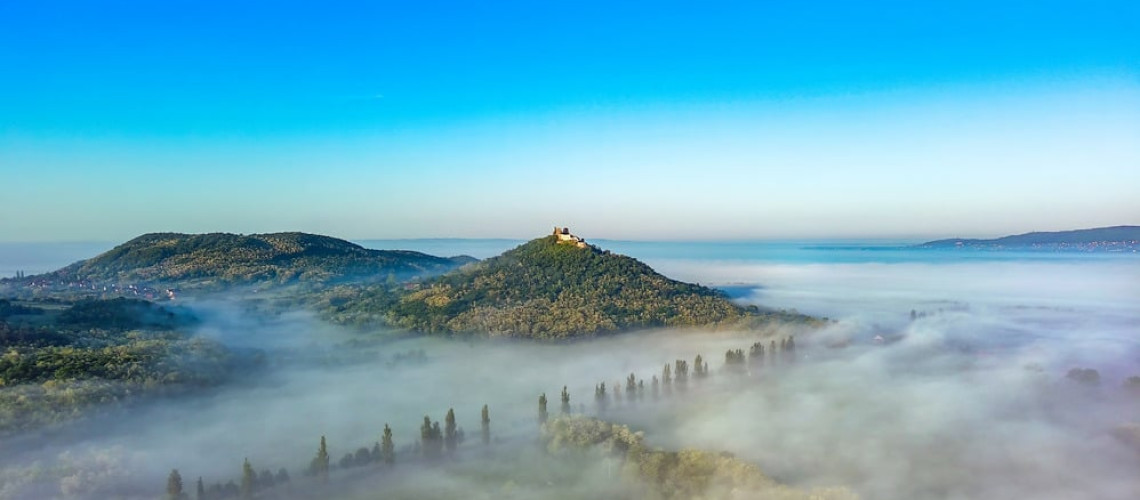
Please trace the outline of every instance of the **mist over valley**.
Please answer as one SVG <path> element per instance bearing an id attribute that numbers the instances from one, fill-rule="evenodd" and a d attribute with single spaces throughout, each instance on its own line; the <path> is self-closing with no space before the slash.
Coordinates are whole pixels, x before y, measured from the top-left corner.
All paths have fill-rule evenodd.
<path id="1" fill-rule="evenodd" d="M 337 308 L 358 303 L 378 307 L 373 282 L 279 282 L 280 288 L 248 283 L 138 302 L 111 292 L 40 291 L 34 296 L 12 296 L 5 322 L 57 326 L 75 349 L 118 331 L 133 338 L 126 352 L 147 341 L 184 360 L 171 369 L 146 361 L 132 366 L 167 374 L 155 379 L 108 373 L 93 378 L 128 387 L 113 403 L 86 403 L 70 412 L 20 424 L 36 413 L 6 412 L 0 495 L 6 498 L 157 498 L 175 468 L 189 496 L 201 476 L 208 497 L 303 498 L 452 498 L 460 496 L 495 498 L 1010 498 L 1133 498 L 1140 486 L 1130 473 L 1140 463 L 1138 334 L 1140 277 L 1134 256 L 996 254 L 980 259 L 922 250 L 860 253 L 845 245 L 629 243 L 625 251 L 641 250 L 652 269 L 674 279 L 724 289 L 740 312 L 767 319 L 739 325 L 655 327 L 552 341 L 461 331 L 426 335 L 379 321 L 345 322 Z M 397 298 L 456 282 L 423 275 L 379 282 Z M 423 418 L 442 425 L 453 408 L 457 427 L 436 459 Z M 59 401 L 57 390 L 78 391 L 86 376 L 56 372 L 37 384 Z M 327 441 L 328 473 L 313 465 L 321 437 Z M 391 426 L 393 465 L 380 447 L 385 425 Z M 8 405 L 27 392 L 28 386 L 4 384 Z M 19 337 L 9 337 L 8 367 L 21 349 Z M 484 444 L 480 413 L 485 404 L 491 417 Z M 242 462 L 248 459 L 255 475 L 243 485 Z M 539 398 L 546 397 L 546 424 L 540 424 Z M 566 244 L 550 250 L 593 252 Z M 562 387 L 571 399 L 563 416 Z"/>

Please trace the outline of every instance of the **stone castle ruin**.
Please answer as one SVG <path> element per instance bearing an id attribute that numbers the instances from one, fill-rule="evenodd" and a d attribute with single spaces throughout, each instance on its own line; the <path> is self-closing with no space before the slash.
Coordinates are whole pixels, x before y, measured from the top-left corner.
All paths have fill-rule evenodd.
<path id="1" fill-rule="evenodd" d="M 553 234 L 557 237 L 559 243 L 572 244 L 580 248 L 586 248 L 588 245 L 585 240 L 577 236 L 573 235 L 568 227 L 559 227 L 555 226 Z"/>

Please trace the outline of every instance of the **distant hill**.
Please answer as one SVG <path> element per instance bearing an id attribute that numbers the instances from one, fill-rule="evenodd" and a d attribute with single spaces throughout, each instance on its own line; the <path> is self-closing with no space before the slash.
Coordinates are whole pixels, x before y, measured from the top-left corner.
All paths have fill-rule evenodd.
<path id="1" fill-rule="evenodd" d="M 991 239 L 948 239 L 931 241 L 916 246 L 922 248 L 963 248 L 986 249 L 1020 249 L 1066 251 L 1113 252 L 1135 252 L 1140 250 L 1140 226 L 1116 226 L 1109 227 L 1053 232 L 1034 232 Z"/>
<path id="2" fill-rule="evenodd" d="M 553 235 L 531 241 L 495 257 L 429 280 L 420 289 L 402 297 L 388 308 L 387 319 L 393 325 L 429 333 L 453 333 L 474 332 L 495 335 L 540 338 L 561 338 L 606 333 L 645 327 L 739 325 L 781 313 L 762 313 L 755 308 L 743 308 L 729 301 L 722 293 L 702 286 L 671 280 L 636 259 L 611 253 L 577 240 L 559 242 L 559 237 Z M 803 321 L 811 321 L 806 316 L 784 315 Z"/>
<path id="3" fill-rule="evenodd" d="M 197 234 L 157 233 L 142 235 L 93 258 L 76 263 L 44 276 L 64 280 L 127 284 L 132 283 L 162 284 L 187 289 L 207 288 L 249 284 L 284 284 L 296 282 L 329 283 L 348 281 L 374 281 L 435 275 L 474 261 L 471 257 L 444 258 L 411 251 L 370 250 L 347 241 L 320 235 L 292 232 L 284 233 L 241 235 L 224 233 Z"/>

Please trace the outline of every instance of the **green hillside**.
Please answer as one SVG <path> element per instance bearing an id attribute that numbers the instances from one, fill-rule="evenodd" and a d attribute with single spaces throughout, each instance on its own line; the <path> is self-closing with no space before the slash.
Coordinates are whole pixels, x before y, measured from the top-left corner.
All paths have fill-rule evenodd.
<path id="1" fill-rule="evenodd" d="M 1034 232 L 991 239 L 967 239 L 959 238 L 930 241 L 917 246 L 921 248 L 966 248 L 999 249 L 1004 248 L 1027 249 L 1098 251 L 1135 251 L 1140 248 L 1140 226 L 1114 226 L 1108 227 L 1052 232 Z"/>
<path id="2" fill-rule="evenodd" d="M 367 249 L 347 241 L 325 236 L 294 232 L 284 233 L 242 235 L 223 233 L 197 234 L 157 233 L 140 236 L 95 257 L 69 266 L 51 274 L 62 279 L 126 283 L 156 283 L 171 284 L 186 288 L 204 288 L 238 284 L 309 282 L 322 283 L 345 281 L 374 281 L 387 279 L 391 276 L 400 279 L 438 274 L 474 260 L 469 258 L 444 258 L 411 251 L 387 251 Z"/>
<path id="3" fill-rule="evenodd" d="M 496 335 L 541 338 L 562 338 L 650 327 L 737 325 L 766 316 L 754 308 L 743 308 L 729 301 L 719 292 L 702 286 L 670 280 L 636 259 L 604 251 L 592 246 L 560 243 L 555 235 L 528 242 L 501 255 L 435 278 L 425 283 L 422 288 L 403 297 L 389 308 L 387 319 L 394 325 L 429 333 L 452 333 L 469 332 Z"/>

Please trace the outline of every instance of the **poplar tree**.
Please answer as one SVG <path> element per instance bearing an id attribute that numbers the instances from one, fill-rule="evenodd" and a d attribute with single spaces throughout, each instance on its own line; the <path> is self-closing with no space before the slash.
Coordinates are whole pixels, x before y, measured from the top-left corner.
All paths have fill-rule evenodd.
<path id="1" fill-rule="evenodd" d="M 167 495 L 169 500 L 181 500 L 183 497 L 183 481 L 177 469 L 172 469 L 172 470 L 168 477 L 167 488 Z"/>
<path id="2" fill-rule="evenodd" d="M 490 422 L 488 405 L 484 404 L 482 408 L 481 413 L 481 437 L 483 445 L 489 445 L 491 440 L 490 427 Z"/>
<path id="3" fill-rule="evenodd" d="M 571 413 L 570 398 L 568 391 L 565 385 L 562 390 L 561 397 L 561 415 L 568 415 Z"/>
<path id="4" fill-rule="evenodd" d="M 430 418 L 425 415 L 421 429 L 421 436 L 422 450 L 424 458 L 430 458 L 430 452 L 432 436 L 432 428 Z"/>
<path id="5" fill-rule="evenodd" d="M 538 399 L 538 423 L 541 425 L 545 425 L 548 419 L 547 404 L 547 398 L 543 392 Z"/>
<path id="6" fill-rule="evenodd" d="M 753 365 L 759 367 L 763 366 L 765 354 L 764 346 L 762 342 L 756 342 L 751 347 L 749 353 L 749 362 Z"/>
<path id="7" fill-rule="evenodd" d="M 637 388 L 635 374 L 631 373 L 626 381 L 626 396 L 629 401 L 633 402 L 636 397 L 636 392 Z"/>
<path id="8" fill-rule="evenodd" d="M 702 356 L 698 354 L 695 358 L 694 363 L 694 375 L 696 379 L 703 379 L 705 374 L 703 368 L 703 360 Z"/>
<path id="9" fill-rule="evenodd" d="M 328 482 L 329 467 L 330 459 L 326 443 L 326 438 L 322 434 L 318 451 L 311 463 L 310 470 L 319 480 L 323 484 Z"/>
<path id="10" fill-rule="evenodd" d="M 458 441 L 457 430 L 454 410 L 449 408 L 445 418 L 444 441 L 448 455 L 452 455 L 457 447 Z"/>
<path id="11" fill-rule="evenodd" d="M 787 339 L 785 349 L 785 357 L 786 361 L 790 363 L 794 362 L 796 358 L 794 337 L 790 335 Z"/>
<path id="12" fill-rule="evenodd" d="M 443 447 L 444 446 L 443 442 L 442 433 L 439 422 L 437 421 L 432 423 L 431 429 L 432 447 L 432 454 L 433 458 L 438 459 L 442 457 Z"/>
<path id="13" fill-rule="evenodd" d="M 197 481 L 196 494 L 196 500 L 206 500 L 206 493 L 202 477 L 199 477 Z"/>
<path id="14" fill-rule="evenodd" d="M 381 458 L 386 465 L 393 465 L 395 462 L 395 450 L 392 431 L 389 425 L 386 423 L 383 431 L 381 443 Z"/>
<path id="15" fill-rule="evenodd" d="M 240 489 L 241 499 L 252 499 L 255 481 L 256 479 L 255 473 L 247 457 L 243 464 L 243 470 Z"/>
<path id="16" fill-rule="evenodd" d="M 687 382 L 689 369 L 687 361 L 683 360 L 675 360 L 675 368 L 674 373 L 676 382 L 679 388 L 684 388 Z"/>
<path id="17" fill-rule="evenodd" d="M 598 407 L 599 412 L 604 412 L 606 408 L 608 400 L 607 400 L 605 384 L 603 381 L 600 385 L 596 385 L 595 390 L 595 400 Z"/>
<path id="18" fill-rule="evenodd" d="M 425 416 L 421 431 L 422 449 L 423 455 L 426 459 L 433 460 L 438 459 L 442 454 L 443 445 L 442 438 L 442 432 L 438 422 L 432 422 L 428 416 Z"/>

